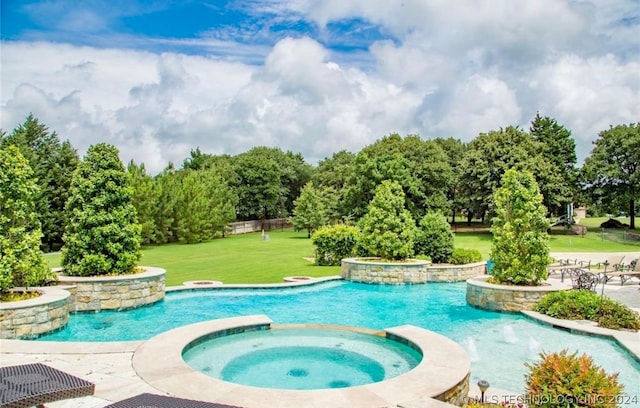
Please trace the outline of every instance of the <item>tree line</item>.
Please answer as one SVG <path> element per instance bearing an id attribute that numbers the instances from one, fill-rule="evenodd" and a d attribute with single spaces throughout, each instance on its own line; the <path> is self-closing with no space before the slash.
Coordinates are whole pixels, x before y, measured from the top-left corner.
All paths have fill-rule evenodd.
<path id="1" fill-rule="evenodd" d="M 537 114 L 528 130 L 512 126 L 479 134 L 470 143 L 451 138 L 422 139 L 419 135 L 386 135 L 356 153 L 340 151 L 312 166 L 300 154 L 278 148 L 259 146 L 237 155 L 212 155 L 195 148 L 179 167 L 171 163 L 157 175 L 148 174 L 143 163 L 129 162 L 126 168 L 143 244 L 159 244 L 177 241 L 189 243 L 201 242 L 225 234 L 227 223 L 244 220 L 292 217 L 297 228 L 312 231 L 319 226 L 339 222 L 354 223 L 364 215 L 378 185 L 387 180 L 398 182 L 402 189 L 406 207 L 414 219 L 420 219 L 428 212 L 437 211 L 448 215 L 451 223 L 463 216 L 468 222 L 477 217 L 484 220 L 493 214 L 492 195 L 500 186 L 502 176 L 508 169 L 527 170 L 534 174 L 550 217 L 564 214 L 567 204 L 586 205 L 597 214 L 625 212 L 631 216 L 631 228 L 635 228 L 635 202 L 640 194 L 640 124 L 623 124 L 601 131 L 589 156 L 582 167 L 577 166 L 575 143 L 570 131 L 553 119 Z M 63 141 L 30 114 L 10 135 L 0 130 L 0 148 L 16 146 L 32 168 L 37 185 L 36 213 L 42 228 L 42 246 L 46 251 L 61 247 L 66 223 L 65 207 L 69 199 L 71 179 L 82 159 L 69 141 Z"/>

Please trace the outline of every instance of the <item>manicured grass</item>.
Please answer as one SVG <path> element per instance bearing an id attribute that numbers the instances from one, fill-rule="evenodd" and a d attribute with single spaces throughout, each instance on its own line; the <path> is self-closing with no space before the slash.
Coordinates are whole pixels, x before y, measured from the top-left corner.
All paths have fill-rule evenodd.
<path id="1" fill-rule="evenodd" d="M 148 246 L 143 248 L 140 265 L 158 266 L 167 270 L 166 286 L 180 285 L 183 281 L 200 280 L 217 280 L 227 283 L 264 283 L 283 282 L 283 277 L 301 275 L 317 277 L 340 274 L 340 267 L 319 267 L 303 258 L 313 258 L 314 248 L 310 240 L 306 238 L 306 232 L 278 232 L 269 233 L 269 240 L 263 240 L 261 233 L 238 235 L 222 238 L 199 244 L 174 244 L 159 246 Z M 52 254 L 45 257 L 51 267 L 60 266 L 60 254 Z"/>
<path id="2" fill-rule="evenodd" d="M 318 277 L 340 274 L 340 267 L 322 267 L 316 266 L 304 258 L 313 258 L 314 248 L 310 240 L 306 238 L 306 232 L 271 231 L 268 240 L 263 240 L 261 233 L 236 235 L 199 244 L 176 244 L 143 247 L 140 265 L 158 266 L 167 270 L 167 286 L 180 285 L 183 281 L 200 280 L 217 280 L 227 283 L 265 283 L 282 282 L 283 277 L 300 275 Z M 640 251 L 640 243 L 628 243 L 614 242 L 603 238 L 599 232 L 599 224 L 607 218 L 589 220 L 589 225 L 595 225 L 594 229 L 589 231 L 586 236 L 566 235 L 560 230 L 553 231 L 550 242 L 551 252 L 631 252 Z M 489 258 L 492 240 L 491 234 L 487 232 L 457 232 L 455 236 L 455 247 L 480 250 L 484 260 Z M 52 268 L 60 265 L 60 254 L 49 254 L 44 257 Z"/>

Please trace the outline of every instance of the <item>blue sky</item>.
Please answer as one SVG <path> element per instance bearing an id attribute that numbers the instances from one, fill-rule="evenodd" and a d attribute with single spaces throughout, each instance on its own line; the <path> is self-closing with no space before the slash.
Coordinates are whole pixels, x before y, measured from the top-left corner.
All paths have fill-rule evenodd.
<path id="1" fill-rule="evenodd" d="M 389 133 L 418 134 L 425 138 L 455 137 L 468 142 L 480 133 L 516 124 L 526 129 L 537 112 L 553 118 L 573 132 L 580 160 L 587 156 L 598 133 L 612 125 L 637 121 L 640 116 L 640 9 L 638 0 L 458 0 L 237 0 L 179 1 L 95 0 L 1 0 L 1 77 L 0 126 L 10 132 L 31 112 L 64 139 L 69 139 L 82 155 L 89 145 L 103 140 L 119 146 L 123 160 L 143 161 L 151 171 L 159 171 L 170 161 L 180 163 L 195 146 L 206 152 L 236 154 L 261 144 L 301 153 L 312 164 L 342 149 L 356 151 Z"/>

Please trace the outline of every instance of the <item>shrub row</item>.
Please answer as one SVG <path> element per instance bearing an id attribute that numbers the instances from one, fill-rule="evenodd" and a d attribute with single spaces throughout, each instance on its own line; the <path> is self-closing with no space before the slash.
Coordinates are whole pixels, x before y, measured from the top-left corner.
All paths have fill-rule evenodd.
<path id="1" fill-rule="evenodd" d="M 636 330 L 640 329 L 640 315 L 622 304 L 607 297 L 602 298 L 593 292 L 586 290 L 573 290 L 571 291 L 561 291 L 548 294 L 539 301 L 534 308 L 535 311 L 555 318 L 571 320 L 588 320 L 597 322 L 599 326 L 612 329 L 631 329 Z"/>

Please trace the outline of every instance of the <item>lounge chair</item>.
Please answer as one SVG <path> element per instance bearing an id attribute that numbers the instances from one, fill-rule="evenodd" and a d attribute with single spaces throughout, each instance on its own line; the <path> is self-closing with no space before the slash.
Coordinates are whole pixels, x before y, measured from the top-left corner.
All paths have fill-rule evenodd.
<path id="1" fill-rule="evenodd" d="M 192 400 L 174 397 L 165 396 L 147 393 L 145 393 L 114 403 L 104 408 L 240 408 L 233 406 L 215 403 Z"/>
<path id="2" fill-rule="evenodd" d="M 627 281 L 635 277 L 640 279 L 640 258 L 632 262 L 628 265 L 624 265 L 616 271 L 606 273 L 607 281 L 614 277 L 619 277 L 622 285 Z"/>
<path id="3" fill-rule="evenodd" d="M 598 274 L 601 280 L 606 283 L 615 275 L 611 275 L 612 273 L 619 272 L 624 266 L 623 262 L 625 257 L 624 255 L 614 255 L 610 257 L 604 262 L 600 263 L 599 262 L 596 266 L 599 270 L 603 265 L 605 270 L 598 272 Z"/>
<path id="4" fill-rule="evenodd" d="M 0 407 L 7 408 L 24 408 L 36 406 L 43 408 L 43 404 L 56 401 L 93 395 L 95 388 L 94 384 L 83 379 L 71 375 L 41 363 L 34 363 L 12 366 L 0 367 Z"/>

